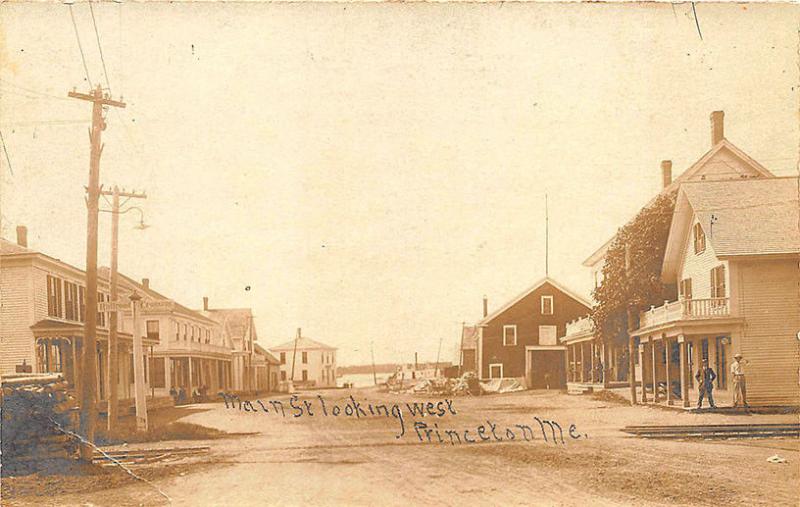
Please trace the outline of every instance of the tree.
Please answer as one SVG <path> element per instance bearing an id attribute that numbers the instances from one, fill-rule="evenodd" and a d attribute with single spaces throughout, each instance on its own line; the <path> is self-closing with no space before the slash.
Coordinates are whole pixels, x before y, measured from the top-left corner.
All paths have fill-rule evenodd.
<path id="1" fill-rule="evenodd" d="M 676 295 L 675 286 L 661 283 L 661 267 L 675 204 L 676 192 L 659 195 L 652 203 L 641 210 L 634 219 L 619 230 L 606 254 L 603 270 L 603 283 L 594 290 L 593 294 L 596 304 L 591 314 L 595 329 L 596 337 L 601 343 L 623 345 L 627 339 L 629 308 L 638 319 L 638 312 L 653 305 L 661 305 L 665 299 L 674 299 Z"/>

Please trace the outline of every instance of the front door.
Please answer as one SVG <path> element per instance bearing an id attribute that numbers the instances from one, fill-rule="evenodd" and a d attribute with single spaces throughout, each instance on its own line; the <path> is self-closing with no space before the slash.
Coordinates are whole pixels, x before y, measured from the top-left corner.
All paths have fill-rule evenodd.
<path id="1" fill-rule="evenodd" d="M 531 350 L 529 353 L 529 360 L 528 383 L 531 389 L 561 389 L 566 387 L 566 381 L 564 359 L 564 350 Z"/>

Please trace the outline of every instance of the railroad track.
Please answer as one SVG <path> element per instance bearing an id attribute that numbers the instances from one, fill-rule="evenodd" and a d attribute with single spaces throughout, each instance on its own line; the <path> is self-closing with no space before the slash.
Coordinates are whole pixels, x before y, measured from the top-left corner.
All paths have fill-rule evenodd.
<path id="1" fill-rule="evenodd" d="M 649 426 L 627 426 L 621 431 L 643 438 L 674 439 L 711 439 L 789 437 L 800 437 L 800 424 L 784 423 L 780 424 L 739 424 L 717 425 L 679 425 Z"/>

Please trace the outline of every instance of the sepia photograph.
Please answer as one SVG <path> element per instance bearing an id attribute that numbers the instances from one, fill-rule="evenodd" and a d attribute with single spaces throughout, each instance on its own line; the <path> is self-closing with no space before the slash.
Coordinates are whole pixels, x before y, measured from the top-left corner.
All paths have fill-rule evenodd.
<path id="1" fill-rule="evenodd" d="M 623 2 L 6 0 L 0 4 L 0 501 L 2 506 L 704 506 L 800 506 L 800 9 L 795 3 Z"/>

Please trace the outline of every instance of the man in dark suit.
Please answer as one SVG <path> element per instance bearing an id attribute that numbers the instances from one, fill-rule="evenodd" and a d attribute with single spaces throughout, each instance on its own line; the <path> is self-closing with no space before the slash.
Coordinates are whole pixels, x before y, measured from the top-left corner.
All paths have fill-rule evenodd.
<path id="1" fill-rule="evenodd" d="M 716 408 L 713 398 L 713 383 L 716 378 L 716 373 L 709 367 L 707 358 L 702 361 L 702 368 L 696 373 L 695 378 L 698 383 L 699 393 L 698 408 L 702 408 L 704 396 L 707 396 L 711 408 Z"/>

